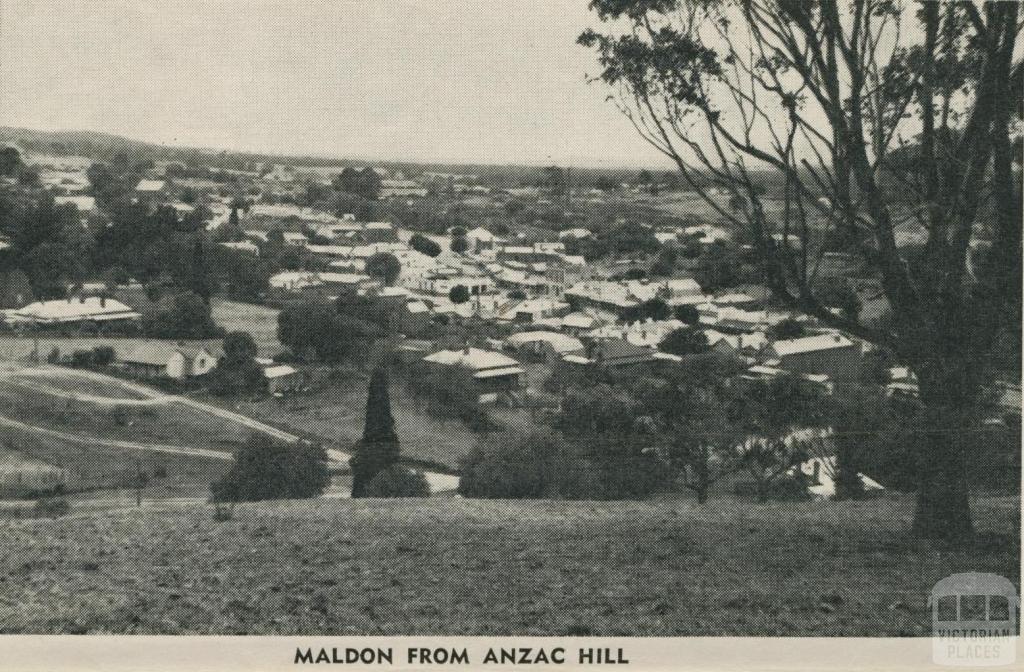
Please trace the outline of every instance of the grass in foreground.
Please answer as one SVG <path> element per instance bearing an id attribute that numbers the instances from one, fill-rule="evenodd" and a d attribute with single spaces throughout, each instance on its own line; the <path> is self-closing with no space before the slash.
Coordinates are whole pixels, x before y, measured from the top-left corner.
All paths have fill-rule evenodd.
<path id="1" fill-rule="evenodd" d="M 988 571 L 1019 581 L 1019 497 L 985 498 L 975 503 L 978 542 L 972 549 L 950 549 L 910 539 L 911 499 L 896 497 L 865 502 L 754 505 L 725 500 L 704 508 L 688 502 L 608 503 L 451 500 L 331 501 L 249 504 L 238 507 L 233 520 L 216 524 L 207 505 L 75 514 L 60 520 L 0 521 L 0 633 L 120 633 L 710 635 L 924 636 L 931 632 L 926 597 L 934 581 L 957 571 Z"/>

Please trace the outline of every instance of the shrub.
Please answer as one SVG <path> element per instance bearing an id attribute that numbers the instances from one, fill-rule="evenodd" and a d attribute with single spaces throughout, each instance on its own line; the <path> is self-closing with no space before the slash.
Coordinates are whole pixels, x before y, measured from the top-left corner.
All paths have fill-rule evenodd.
<path id="1" fill-rule="evenodd" d="M 461 463 L 461 476 L 458 491 L 462 496 L 480 498 L 534 499 L 607 499 L 597 470 L 592 463 L 551 434 L 535 434 L 510 443 L 495 442 L 476 447 Z"/>
<path id="2" fill-rule="evenodd" d="M 407 381 L 410 388 L 419 400 L 425 401 L 427 412 L 436 417 L 443 418 L 459 419 L 472 428 L 486 426 L 485 414 L 480 405 L 476 388 L 476 382 L 468 369 L 461 367 L 440 367 L 422 363 L 411 365 Z"/>
<path id="3" fill-rule="evenodd" d="M 92 350 L 92 360 L 94 365 L 101 366 L 108 366 L 115 360 L 115 352 L 113 348 L 109 346 L 98 346 Z"/>
<path id="4" fill-rule="evenodd" d="M 409 242 L 411 248 L 424 254 L 431 257 L 436 257 L 440 254 L 442 250 L 439 244 L 432 240 L 421 234 L 417 233 L 412 236 Z"/>
<path id="5" fill-rule="evenodd" d="M 213 517 L 214 522 L 225 522 L 233 519 L 234 509 L 234 502 L 226 503 L 216 502 Z"/>
<path id="6" fill-rule="evenodd" d="M 305 442 L 289 445 L 274 442 L 264 435 L 254 435 L 237 452 L 231 469 L 218 481 L 211 485 L 212 499 L 221 502 L 260 501 L 274 499 L 294 499 L 311 498 L 320 495 L 329 484 L 331 479 L 327 464 L 327 454 L 323 447 Z"/>
<path id="7" fill-rule="evenodd" d="M 470 300 L 470 294 L 468 288 L 463 285 L 456 285 L 449 291 L 449 300 L 454 304 L 461 304 Z"/>
<path id="8" fill-rule="evenodd" d="M 369 497 L 391 498 L 426 497 L 430 495 L 430 488 L 423 474 L 398 465 L 394 465 L 378 473 L 366 486 L 364 496 Z"/>
<path id="9" fill-rule="evenodd" d="M 43 498 L 36 501 L 33 510 L 34 517 L 44 518 L 42 517 L 55 518 L 62 517 L 70 512 L 70 505 L 65 498 Z"/>
<path id="10" fill-rule="evenodd" d="M 54 347 L 47 356 L 46 361 L 51 364 L 58 364 L 61 359 L 61 352 L 58 347 Z"/>
<path id="11" fill-rule="evenodd" d="M 77 367 L 86 367 L 94 363 L 93 353 L 92 351 L 79 349 L 74 351 L 71 356 L 71 365 Z"/>

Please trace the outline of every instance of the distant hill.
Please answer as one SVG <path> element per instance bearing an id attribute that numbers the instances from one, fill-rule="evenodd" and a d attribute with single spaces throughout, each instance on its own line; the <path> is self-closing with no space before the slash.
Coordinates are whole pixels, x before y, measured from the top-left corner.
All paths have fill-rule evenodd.
<path id="1" fill-rule="evenodd" d="M 56 156 L 81 156 L 106 163 L 122 152 L 137 161 L 171 161 L 202 164 L 213 168 L 235 170 L 251 169 L 254 164 L 264 163 L 313 168 L 373 166 L 414 176 L 429 173 L 477 176 L 484 183 L 534 183 L 544 180 L 546 168 L 538 166 L 430 163 L 371 160 L 359 157 L 342 158 L 325 156 L 291 155 L 163 145 L 106 133 L 90 131 L 44 131 L 15 127 L 0 127 L 0 145 L 14 144 L 25 151 Z M 570 173 L 582 182 L 588 183 L 601 176 L 616 182 L 634 181 L 639 171 L 635 169 L 594 169 L 573 167 Z M 666 172 L 652 170 L 653 175 Z"/>

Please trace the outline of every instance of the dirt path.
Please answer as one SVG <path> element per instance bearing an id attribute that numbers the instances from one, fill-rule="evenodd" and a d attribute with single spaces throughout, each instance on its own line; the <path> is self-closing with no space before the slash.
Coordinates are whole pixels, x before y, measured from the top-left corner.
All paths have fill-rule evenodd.
<path id="1" fill-rule="evenodd" d="M 299 443 L 301 437 L 239 413 L 180 395 L 170 395 L 150 386 L 95 372 L 47 365 L 35 367 L 18 367 L 6 366 L 0 369 L 0 379 L 54 396 L 76 399 L 102 405 L 148 405 L 170 403 L 178 403 L 288 443 Z M 81 443 L 136 450 L 145 450 L 211 457 L 215 459 L 232 459 L 231 453 L 201 449 L 84 437 L 30 425 L 0 415 L 0 424 Z M 52 377 L 62 375 L 78 376 L 99 382 L 117 386 L 143 397 L 144 399 L 127 399 L 72 392 L 44 384 L 12 379 L 12 372 L 24 376 Z M 458 477 L 434 472 L 423 472 L 432 492 L 452 491 L 458 487 Z M 328 447 L 327 455 L 333 463 L 347 464 L 351 457 L 350 453 Z"/>
<path id="2" fill-rule="evenodd" d="M 85 436 L 31 425 L 11 418 L 0 416 L 0 426 L 7 427 L 76 443 L 129 450 L 160 452 L 223 460 L 233 460 L 233 454 L 229 452 L 187 447 L 126 441 Z"/>

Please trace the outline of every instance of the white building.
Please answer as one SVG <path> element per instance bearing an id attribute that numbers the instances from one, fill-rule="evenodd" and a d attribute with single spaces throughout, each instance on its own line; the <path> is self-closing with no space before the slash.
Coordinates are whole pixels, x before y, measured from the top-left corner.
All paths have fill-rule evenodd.
<path id="1" fill-rule="evenodd" d="M 142 317 L 139 313 L 119 301 L 102 297 L 76 297 L 63 300 L 51 300 L 32 303 L 20 309 L 8 312 L 8 318 L 13 322 L 30 322 L 44 325 L 53 324 L 64 324 L 82 322 L 107 322 L 133 320 Z"/>

